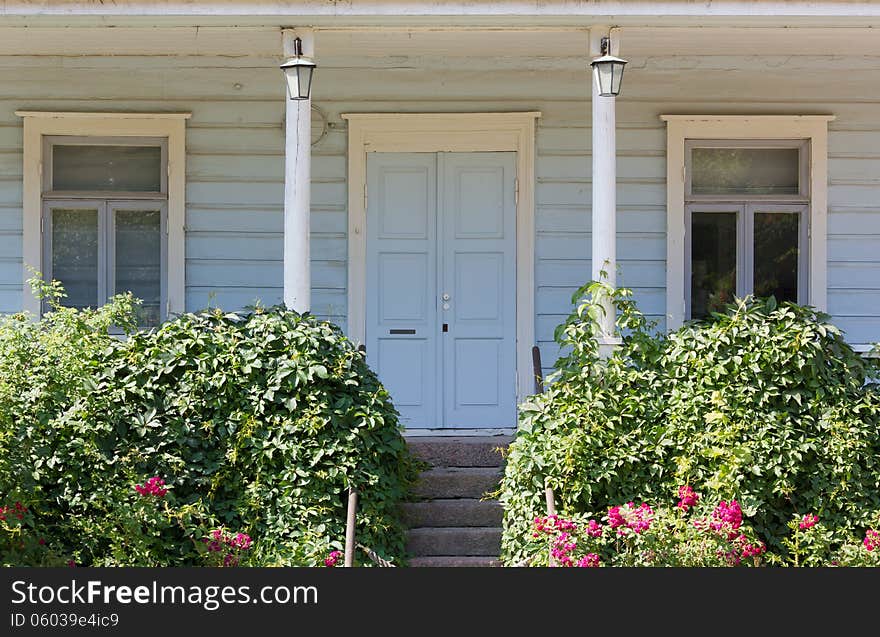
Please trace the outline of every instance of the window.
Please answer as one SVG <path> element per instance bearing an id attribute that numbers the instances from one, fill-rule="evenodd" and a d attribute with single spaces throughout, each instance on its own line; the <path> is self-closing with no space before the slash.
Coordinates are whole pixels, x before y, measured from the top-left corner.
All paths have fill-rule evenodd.
<path id="1" fill-rule="evenodd" d="M 808 302 L 807 279 L 808 261 L 809 185 L 806 177 L 809 147 L 806 141 L 688 140 L 685 145 L 686 177 L 685 191 L 686 205 L 686 318 L 702 318 L 714 311 L 719 311 L 737 295 L 775 296 L 778 301 Z"/>
<path id="2" fill-rule="evenodd" d="M 827 275 L 828 125 L 834 115 L 691 115 L 669 114 L 660 116 L 667 126 L 666 167 L 666 328 L 676 330 L 691 314 L 692 277 L 696 275 L 721 281 L 710 290 L 717 293 L 730 292 L 735 284 L 737 293 L 791 287 L 793 216 L 798 217 L 797 298 L 824 312 L 827 308 Z M 708 258 L 708 246 L 693 237 L 695 230 L 704 238 L 728 247 L 727 253 Z M 705 272 L 691 270 L 694 245 Z M 733 215 L 737 221 L 736 247 L 730 250 Z M 693 227 L 694 213 L 729 213 L 717 218 L 696 214 L 697 228 Z M 771 241 L 767 224 L 783 236 Z M 704 302 L 709 303 L 709 291 L 701 287 Z M 770 252 L 775 252 L 780 263 L 774 264 Z M 774 274 L 788 272 L 787 277 Z"/>
<path id="3" fill-rule="evenodd" d="M 147 302 L 141 320 L 146 326 L 185 310 L 185 123 L 190 113 L 118 113 L 94 112 L 15 111 L 23 120 L 23 211 L 22 246 L 24 291 L 33 268 L 66 282 L 70 305 L 95 305 L 115 291 L 129 290 Z M 36 316 L 43 310 L 37 297 L 26 292 L 22 295 L 22 309 Z"/>
<path id="4" fill-rule="evenodd" d="M 42 270 L 46 278 L 61 281 L 68 295 L 64 304 L 74 307 L 96 307 L 115 294 L 129 291 L 143 302 L 139 309 L 138 324 L 152 327 L 165 318 L 167 234 L 167 143 L 162 138 L 85 138 L 52 136 L 44 138 L 43 202 L 42 221 L 44 246 Z"/>

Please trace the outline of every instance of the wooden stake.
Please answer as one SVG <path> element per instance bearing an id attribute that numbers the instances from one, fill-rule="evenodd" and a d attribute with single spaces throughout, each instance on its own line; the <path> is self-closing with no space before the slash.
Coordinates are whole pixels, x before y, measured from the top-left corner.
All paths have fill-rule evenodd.
<path id="1" fill-rule="evenodd" d="M 356 516 L 358 495 L 355 487 L 349 487 L 348 496 L 347 514 L 345 540 L 344 567 L 353 567 L 355 543 Z"/>

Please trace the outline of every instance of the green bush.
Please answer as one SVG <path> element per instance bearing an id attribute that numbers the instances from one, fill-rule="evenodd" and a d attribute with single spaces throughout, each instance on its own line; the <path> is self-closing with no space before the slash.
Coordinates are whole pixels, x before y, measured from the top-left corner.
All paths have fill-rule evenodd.
<path id="1" fill-rule="evenodd" d="M 345 492 L 350 485 L 362 492 L 358 518 L 358 539 L 389 559 L 402 557 L 404 534 L 395 511 L 414 473 L 390 398 L 353 344 L 332 324 L 280 308 L 258 309 L 246 315 L 209 311 L 181 316 L 150 332 L 132 332 L 126 341 L 113 337 L 110 327 L 130 324 L 134 302 L 122 296 L 103 309 L 79 312 L 57 306 L 38 323 L 14 316 L 0 324 L 0 494 L 27 504 L 33 518 L 30 533 L 44 536 L 53 553 L 70 557 L 78 564 L 184 565 L 216 562 L 208 534 L 230 538 L 248 534 L 247 564 L 319 564 L 344 536 Z M 133 488 L 158 475 L 166 482 L 158 494 L 141 494 Z"/>
<path id="2" fill-rule="evenodd" d="M 880 393 L 875 382 L 877 366 L 854 352 L 824 314 L 807 307 L 746 298 L 706 321 L 687 325 L 667 336 L 656 334 L 631 301 L 627 290 L 613 290 L 603 283 L 592 283 L 575 294 L 576 310 L 557 331 L 557 339 L 567 353 L 558 361 L 556 377 L 543 395 L 532 397 L 521 406 L 519 432 L 510 450 L 500 495 L 505 508 L 503 554 L 512 563 L 526 556 L 533 518 L 544 513 L 544 481 L 554 488 L 561 514 L 600 516 L 613 504 L 629 501 L 664 501 L 679 485 L 690 484 L 713 501 L 737 498 L 751 525 L 769 548 L 784 555 L 788 521 L 798 514 L 816 513 L 833 533 L 828 542 L 835 548 L 867 529 L 880 505 Z M 623 342 L 606 360 L 599 356 L 596 339 L 603 301 L 610 298 L 619 310 L 618 327 L 625 335 Z"/>

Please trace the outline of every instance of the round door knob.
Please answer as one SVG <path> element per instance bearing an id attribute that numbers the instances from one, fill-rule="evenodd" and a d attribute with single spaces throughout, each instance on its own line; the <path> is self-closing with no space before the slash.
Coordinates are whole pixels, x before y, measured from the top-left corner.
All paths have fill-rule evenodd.
<path id="1" fill-rule="evenodd" d="M 444 311 L 445 310 L 449 310 L 450 308 L 450 307 L 449 303 L 443 303 L 442 307 Z"/>
<path id="2" fill-rule="evenodd" d="M 444 293 L 442 296 L 442 300 L 445 301 L 449 301 L 451 297 L 450 296 L 448 293 Z"/>

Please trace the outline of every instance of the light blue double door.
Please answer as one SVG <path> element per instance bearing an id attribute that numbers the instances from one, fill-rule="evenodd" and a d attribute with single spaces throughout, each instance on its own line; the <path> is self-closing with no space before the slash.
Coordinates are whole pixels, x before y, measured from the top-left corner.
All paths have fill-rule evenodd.
<path id="1" fill-rule="evenodd" d="M 388 389 L 406 428 L 491 428 L 516 426 L 516 276 L 515 152 L 479 153 L 370 153 L 367 164 L 367 281 L 366 340 L 368 361 Z"/>

